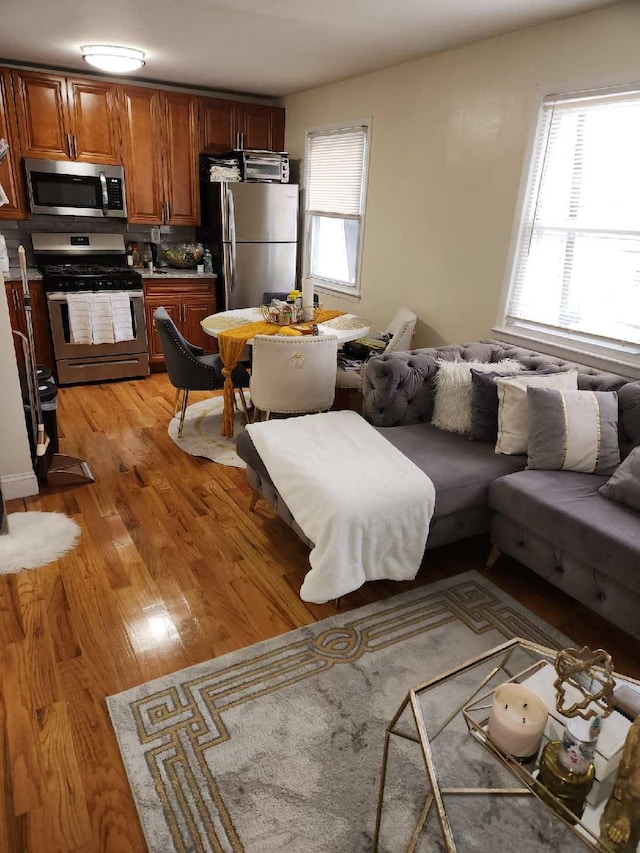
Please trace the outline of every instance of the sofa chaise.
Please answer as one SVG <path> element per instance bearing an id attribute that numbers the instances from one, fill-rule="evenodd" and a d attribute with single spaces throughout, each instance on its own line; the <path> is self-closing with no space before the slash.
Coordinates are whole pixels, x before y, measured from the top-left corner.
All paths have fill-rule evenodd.
<path id="1" fill-rule="evenodd" d="M 435 486 L 436 502 L 426 550 L 489 531 L 493 545 L 525 565 L 634 636 L 640 637 L 640 513 L 601 496 L 597 490 L 609 477 L 565 471 L 525 470 L 527 457 L 495 454 L 493 444 L 471 441 L 468 437 L 438 429 L 431 424 L 437 359 L 494 362 L 507 358 L 519 360 L 527 370 L 548 373 L 577 366 L 579 389 L 618 391 L 620 448 L 622 457 L 640 442 L 640 382 L 497 341 L 493 340 L 377 356 L 367 363 L 363 386 L 363 416 L 430 477 Z M 246 461 L 248 482 L 310 546 L 276 489 L 247 432 L 238 436 L 237 452 Z"/>

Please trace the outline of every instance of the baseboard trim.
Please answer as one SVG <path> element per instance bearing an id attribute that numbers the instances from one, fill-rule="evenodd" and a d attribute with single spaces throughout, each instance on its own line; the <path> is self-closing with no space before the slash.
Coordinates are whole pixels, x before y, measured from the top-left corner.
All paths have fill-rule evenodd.
<path id="1" fill-rule="evenodd" d="M 37 477 L 33 471 L 12 475 L 1 476 L 2 493 L 5 501 L 23 498 L 39 494 L 39 487 Z"/>

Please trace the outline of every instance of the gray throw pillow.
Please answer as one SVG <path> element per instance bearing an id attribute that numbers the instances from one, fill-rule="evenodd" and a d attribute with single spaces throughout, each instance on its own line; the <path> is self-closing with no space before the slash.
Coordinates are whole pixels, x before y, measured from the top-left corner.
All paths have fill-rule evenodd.
<path id="1" fill-rule="evenodd" d="M 633 509 L 640 511 L 640 446 L 635 448 L 615 471 L 612 476 L 599 490 L 600 494 L 607 498 L 624 504 Z"/>
<path id="2" fill-rule="evenodd" d="M 471 425 L 469 435 L 470 439 L 475 441 L 496 443 L 498 431 L 498 412 L 499 404 L 497 387 L 494 380 L 498 377 L 502 377 L 506 374 L 499 372 L 481 372 L 471 368 L 472 384 L 471 407 Z M 535 371 L 524 371 L 517 374 L 519 376 L 541 375 Z"/>
<path id="3" fill-rule="evenodd" d="M 601 474 L 611 474 L 620 463 L 618 436 L 618 399 L 616 391 L 609 392 L 529 387 L 527 391 L 529 410 L 528 469 L 565 470 Z"/>

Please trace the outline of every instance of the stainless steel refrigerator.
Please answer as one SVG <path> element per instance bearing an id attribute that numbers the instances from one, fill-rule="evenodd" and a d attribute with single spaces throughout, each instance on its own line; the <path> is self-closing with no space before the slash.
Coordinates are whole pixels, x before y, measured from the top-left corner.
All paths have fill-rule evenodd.
<path id="1" fill-rule="evenodd" d="M 260 305 L 264 291 L 289 291 L 295 286 L 298 224 L 299 186 L 294 184 L 201 182 L 201 225 L 198 238 L 213 252 L 214 270 L 219 275 L 218 301 L 224 300 L 224 305 L 219 305 L 219 310 Z"/>

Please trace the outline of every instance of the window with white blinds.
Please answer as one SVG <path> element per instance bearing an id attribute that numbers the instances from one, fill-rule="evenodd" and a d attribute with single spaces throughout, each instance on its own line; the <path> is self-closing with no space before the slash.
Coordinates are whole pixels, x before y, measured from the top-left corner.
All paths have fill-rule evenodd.
<path id="1" fill-rule="evenodd" d="M 366 123 L 353 126 L 308 132 L 306 143 L 305 197 L 306 215 L 305 274 L 314 279 L 318 285 L 354 294 L 359 294 L 359 273 L 366 186 L 369 127 Z"/>
<path id="2" fill-rule="evenodd" d="M 616 350 L 635 360 L 640 348 L 640 91 L 617 91 L 549 98 L 543 104 L 511 281 L 505 310 L 504 331 L 571 345 L 576 349 L 616 358 Z"/>

